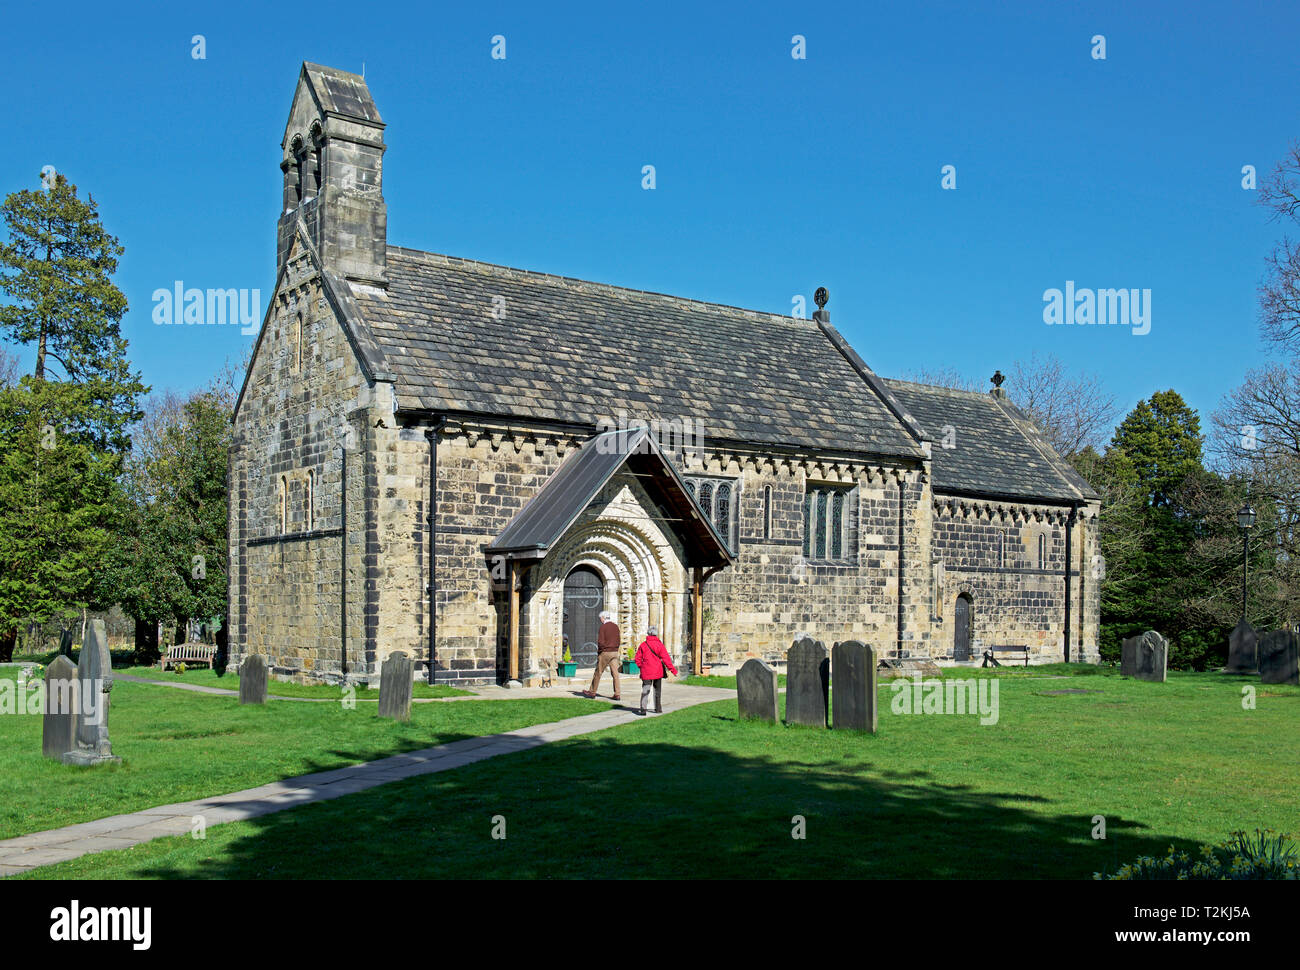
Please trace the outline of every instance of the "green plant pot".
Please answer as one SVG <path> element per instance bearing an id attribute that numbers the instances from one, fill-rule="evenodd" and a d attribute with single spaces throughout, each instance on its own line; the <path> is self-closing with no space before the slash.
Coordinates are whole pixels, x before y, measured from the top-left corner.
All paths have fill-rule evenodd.
<path id="1" fill-rule="evenodd" d="M 628 661 L 622 661 L 620 673 L 634 676 L 639 674 L 639 668 L 634 662 Z"/>
<path id="2" fill-rule="evenodd" d="M 572 677 L 576 676 L 577 665 L 576 662 L 560 662 L 557 664 L 558 672 L 558 676 L 563 677 Z"/>

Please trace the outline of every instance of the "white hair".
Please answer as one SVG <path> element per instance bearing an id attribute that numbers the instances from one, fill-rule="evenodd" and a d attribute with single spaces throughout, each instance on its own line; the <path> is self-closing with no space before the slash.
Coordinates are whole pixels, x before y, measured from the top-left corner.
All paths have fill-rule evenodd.
<path id="1" fill-rule="evenodd" d="M 602 611 L 599 615 L 599 619 L 603 622 L 611 621 L 612 617 L 612 613 L 609 611 Z"/>
<path id="2" fill-rule="evenodd" d="M 658 630 L 657 626 L 651 625 L 648 629 L 648 635 L 653 636 L 658 636 Z"/>

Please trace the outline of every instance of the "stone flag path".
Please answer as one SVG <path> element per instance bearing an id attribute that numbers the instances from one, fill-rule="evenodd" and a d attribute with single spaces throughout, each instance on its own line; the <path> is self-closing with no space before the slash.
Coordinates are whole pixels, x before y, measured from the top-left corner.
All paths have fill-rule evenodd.
<path id="1" fill-rule="evenodd" d="M 165 836 L 188 834 L 201 816 L 205 826 L 247 820 L 309 803 L 339 797 L 407 778 L 453 769 L 503 754 L 525 750 L 643 719 L 634 715 L 627 699 L 611 710 L 489 736 L 471 738 L 353 766 L 292 778 L 233 793 L 167 805 L 0 841 L 0 877 L 26 872 L 37 867 L 65 861 L 90 853 L 126 848 Z M 665 714 L 704 703 L 736 697 L 735 690 L 668 684 L 662 694 Z M 548 696 L 553 692 L 524 689 L 501 692 L 513 696 Z M 190 684 L 187 689 L 210 690 Z"/>

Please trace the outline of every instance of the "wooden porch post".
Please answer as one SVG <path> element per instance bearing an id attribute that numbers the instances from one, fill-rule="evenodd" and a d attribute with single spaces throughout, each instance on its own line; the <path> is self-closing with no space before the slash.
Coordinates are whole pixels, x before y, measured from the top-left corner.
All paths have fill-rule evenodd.
<path id="1" fill-rule="evenodd" d="M 702 592 L 703 588 L 703 567 L 695 566 L 693 573 L 692 600 L 692 633 L 693 645 L 692 672 L 696 675 L 702 674 L 703 622 Z"/>
<path id="2" fill-rule="evenodd" d="M 520 671 L 519 636 L 519 581 L 518 560 L 510 559 L 509 564 L 508 578 L 509 600 L 508 641 L 508 680 L 519 680 Z"/>

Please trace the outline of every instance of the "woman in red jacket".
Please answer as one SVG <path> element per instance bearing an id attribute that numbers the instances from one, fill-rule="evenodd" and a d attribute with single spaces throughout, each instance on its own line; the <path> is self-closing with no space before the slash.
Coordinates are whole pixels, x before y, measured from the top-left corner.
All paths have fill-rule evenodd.
<path id="1" fill-rule="evenodd" d="M 638 714 L 644 716 L 646 712 L 646 707 L 653 687 L 655 706 L 654 713 L 662 713 L 662 686 L 666 666 L 674 676 L 678 676 L 678 670 L 674 665 L 666 648 L 658 636 L 657 626 L 649 626 L 647 638 L 640 644 L 633 661 L 637 665 L 642 681 L 641 704 Z"/>

